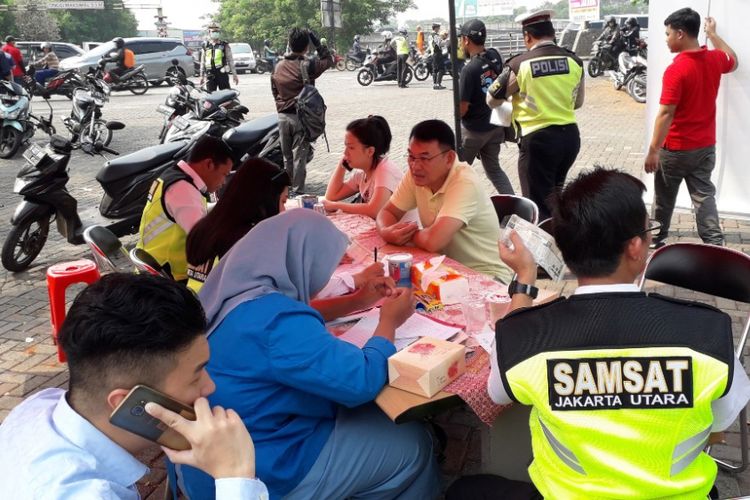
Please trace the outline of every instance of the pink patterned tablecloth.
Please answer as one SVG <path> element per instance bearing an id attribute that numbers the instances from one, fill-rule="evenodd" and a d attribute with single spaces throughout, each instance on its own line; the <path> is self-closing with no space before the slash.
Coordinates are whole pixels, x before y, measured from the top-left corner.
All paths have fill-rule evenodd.
<path id="1" fill-rule="evenodd" d="M 373 220 L 365 216 L 338 213 L 330 216 L 335 225 L 350 237 L 352 244 L 347 253 L 351 260 L 339 266 L 339 270 L 358 271 L 373 261 L 374 248 L 378 248 L 378 259 L 389 254 L 406 252 L 412 254 L 414 262 L 421 262 L 437 255 L 416 247 L 398 247 L 386 243 L 378 233 Z M 466 402 L 483 422 L 490 425 L 501 412 L 508 407 L 495 404 L 489 397 L 486 386 L 490 371 L 489 354 L 479 347 L 467 355 L 466 372 L 443 390 L 457 395 Z M 488 276 L 477 272 L 447 257 L 445 262 L 466 277 L 472 294 L 507 293 L 507 287 Z M 460 305 L 445 306 L 442 310 L 429 313 L 434 319 L 464 327 L 465 323 Z M 335 330 L 336 335 L 344 332 Z"/>

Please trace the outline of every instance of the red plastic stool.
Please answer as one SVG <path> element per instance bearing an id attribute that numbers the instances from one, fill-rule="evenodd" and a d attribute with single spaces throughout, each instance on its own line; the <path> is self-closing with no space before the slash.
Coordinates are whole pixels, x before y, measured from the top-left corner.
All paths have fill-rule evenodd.
<path id="1" fill-rule="evenodd" d="M 78 283 L 85 283 L 90 284 L 100 279 L 100 274 L 95 263 L 87 258 L 75 261 L 62 263 L 51 266 L 47 271 L 47 281 L 50 304 L 51 321 L 53 340 L 58 347 L 58 359 L 61 363 L 66 361 L 65 355 L 57 342 L 57 335 L 66 315 L 65 293 L 68 286 Z"/>

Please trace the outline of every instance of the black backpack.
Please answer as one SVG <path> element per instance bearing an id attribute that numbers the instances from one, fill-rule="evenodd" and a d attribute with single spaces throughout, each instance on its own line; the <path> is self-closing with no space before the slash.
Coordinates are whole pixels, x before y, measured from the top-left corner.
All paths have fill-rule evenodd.
<path id="1" fill-rule="evenodd" d="M 304 85 L 303 89 L 296 98 L 296 107 L 297 115 L 301 123 L 306 141 L 312 142 L 322 135 L 326 140 L 326 144 L 328 144 L 327 137 L 325 137 L 325 125 L 326 127 L 325 115 L 327 108 L 324 100 L 315 86 L 310 83 L 307 68 L 307 61 L 301 61 L 300 69 Z"/>

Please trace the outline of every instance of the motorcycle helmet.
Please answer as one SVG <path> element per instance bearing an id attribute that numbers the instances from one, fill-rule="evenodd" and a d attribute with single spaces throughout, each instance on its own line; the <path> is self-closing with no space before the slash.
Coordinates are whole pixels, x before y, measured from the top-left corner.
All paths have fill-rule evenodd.
<path id="1" fill-rule="evenodd" d="M 47 49 L 51 50 L 52 48 L 52 46 L 50 42 L 44 42 L 40 45 L 40 49 L 42 50 Z"/>
<path id="2" fill-rule="evenodd" d="M 121 37 L 117 37 L 112 40 L 112 41 L 118 49 L 124 47 L 124 39 Z"/>
<path id="3" fill-rule="evenodd" d="M 327 39 L 325 38 L 320 38 L 320 44 L 325 46 L 326 44 L 327 46 Z"/>
<path id="4" fill-rule="evenodd" d="M 614 16 L 608 16 L 606 19 L 606 25 L 610 25 L 615 26 L 617 25 L 617 22 Z"/>
<path id="5" fill-rule="evenodd" d="M 360 41 L 360 37 L 359 35 L 355 35 L 353 39 L 354 42 L 358 42 Z"/>
<path id="6" fill-rule="evenodd" d="M 392 37 L 392 32 L 387 30 L 381 33 L 385 40 L 390 40 Z"/>
<path id="7" fill-rule="evenodd" d="M 270 46 L 270 42 L 271 43 L 269 39 L 265 39 L 263 42 L 264 46 Z"/>
<path id="8" fill-rule="evenodd" d="M 638 24 L 637 20 L 633 17 L 629 17 L 625 22 L 626 25 L 632 28 L 633 27 L 638 26 Z"/>
<path id="9" fill-rule="evenodd" d="M 408 31 L 407 28 L 403 27 L 402 26 L 399 30 L 399 34 L 404 35 L 402 36 L 406 36 L 408 35 Z"/>

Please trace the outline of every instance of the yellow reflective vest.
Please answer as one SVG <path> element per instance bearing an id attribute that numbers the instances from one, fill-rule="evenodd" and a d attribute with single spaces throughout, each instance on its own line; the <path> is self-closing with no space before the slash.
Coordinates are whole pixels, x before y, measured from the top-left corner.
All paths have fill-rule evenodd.
<path id="1" fill-rule="evenodd" d="M 221 41 L 216 43 L 206 43 L 204 47 L 204 51 L 203 55 L 204 59 L 204 66 L 207 71 L 221 69 L 227 64 L 226 55 L 226 42 Z"/>
<path id="2" fill-rule="evenodd" d="M 583 82 L 583 63 L 574 53 L 551 43 L 538 46 L 528 52 L 509 59 L 506 63 L 516 76 L 520 90 L 512 96 L 513 112 L 513 122 L 520 127 L 520 135 L 524 136 L 551 125 L 568 125 L 576 122 L 574 107 L 579 87 Z"/>
<path id="3" fill-rule="evenodd" d="M 186 286 L 197 294 L 201 289 L 213 267 L 217 265 L 219 261 L 218 257 L 213 260 L 207 262 L 200 266 L 193 266 L 188 263 L 187 271 L 188 281 Z"/>
<path id="4" fill-rule="evenodd" d="M 164 194 L 171 185 L 179 181 L 185 180 L 195 186 L 192 177 L 177 166 L 174 166 L 165 171 L 151 186 L 141 220 L 137 247 L 145 250 L 178 281 L 183 281 L 187 279 L 187 263 L 185 249 L 187 235 L 183 229 L 168 212 L 164 198 Z M 202 199 L 204 210 L 207 206 L 205 195 Z"/>
<path id="5" fill-rule="evenodd" d="M 402 35 L 395 37 L 394 41 L 396 45 L 396 53 L 399 55 L 409 55 L 409 45 L 408 38 Z"/>
<path id="6" fill-rule="evenodd" d="M 711 307 L 640 293 L 573 295 L 550 304 L 514 312 L 497 325 L 498 365 L 506 392 L 514 401 L 533 406 L 529 421 L 534 459 L 528 470 L 532 481 L 546 499 L 672 499 L 705 498 L 715 481 L 717 464 L 703 451 L 713 427 L 712 402 L 728 392 L 734 365 L 730 317 Z"/>

